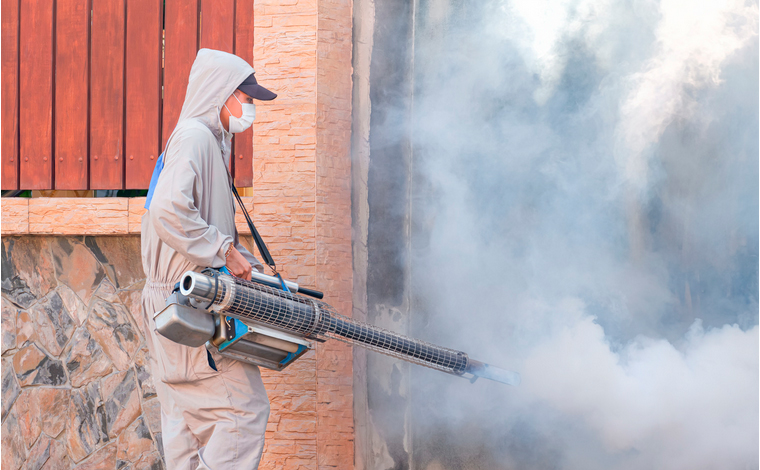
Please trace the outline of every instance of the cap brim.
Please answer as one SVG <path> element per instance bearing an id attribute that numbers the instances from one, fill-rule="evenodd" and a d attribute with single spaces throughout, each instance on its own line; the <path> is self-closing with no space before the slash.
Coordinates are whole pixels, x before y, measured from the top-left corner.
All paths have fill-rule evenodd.
<path id="1" fill-rule="evenodd" d="M 237 88 L 249 96 L 255 99 L 260 100 L 267 101 L 275 99 L 278 95 L 274 93 L 258 84 L 242 84 Z"/>

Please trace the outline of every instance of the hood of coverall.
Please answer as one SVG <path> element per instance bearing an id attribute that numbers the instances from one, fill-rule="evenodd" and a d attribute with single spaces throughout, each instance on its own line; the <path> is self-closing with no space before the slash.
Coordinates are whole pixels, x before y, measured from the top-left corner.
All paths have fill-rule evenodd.
<path id="1" fill-rule="evenodd" d="M 177 125 L 179 128 L 185 119 L 198 119 L 203 121 L 221 142 L 223 134 L 223 129 L 219 116 L 220 111 L 226 101 L 234 91 L 254 70 L 246 61 L 236 55 L 221 51 L 203 48 L 199 50 L 190 72 L 185 99 Z"/>

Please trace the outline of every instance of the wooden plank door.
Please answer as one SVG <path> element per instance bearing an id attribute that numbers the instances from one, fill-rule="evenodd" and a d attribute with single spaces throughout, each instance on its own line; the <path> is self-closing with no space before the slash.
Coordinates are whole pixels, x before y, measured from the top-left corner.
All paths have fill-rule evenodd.
<path id="1" fill-rule="evenodd" d="M 19 105 L 20 185 L 21 189 L 53 189 L 53 99 L 54 3 L 47 0 L 24 0 L 20 7 L 20 70 Z"/>
<path id="2" fill-rule="evenodd" d="M 201 0 L 201 28 L 200 47 L 224 51 L 230 53 L 234 52 L 235 0 Z M 230 158 L 230 170 L 233 177 L 235 173 L 235 162 L 233 157 L 235 150 L 235 140 L 233 137 Z"/>
<path id="3" fill-rule="evenodd" d="M 91 5 L 89 0 L 56 0 L 56 48 L 55 73 L 55 189 L 66 190 L 88 190 L 88 147 L 89 133 L 88 110 L 89 60 L 89 30 Z"/>
<path id="4" fill-rule="evenodd" d="M 0 7 L 2 11 L 2 48 L 1 52 L 2 70 L 2 126 L 1 130 L 2 146 L 2 179 L 1 186 L 3 190 L 14 190 L 19 188 L 19 167 L 18 114 L 19 108 L 18 103 L 19 45 L 19 0 L 2 0 Z"/>
<path id="5" fill-rule="evenodd" d="M 235 46 L 235 54 L 243 59 L 253 66 L 253 24 L 254 17 L 253 0 L 237 0 L 236 5 Z M 235 143 L 233 157 L 235 170 L 234 177 L 235 185 L 239 187 L 251 187 L 253 183 L 253 126 L 242 133 L 237 134 L 234 138 Z"/>
<path id="6" fill-rule="evenodd" d="M 125 0 L 93 1 L 92 10 L 90 132 L 90 189 L 119 189 L 123 188 L 124 167 L 123 154 L 124 140 L 123 135 L 124 113 L 124 62 L 125 40 Z"/>
<path id="7" fill-rule="evenodd" d="M 126 189 L 141 189 L 148 188 L 153 169 L 160 153 L 161 107 L 161 57 L 162 25 L 162 2 L 155 0 L 128 0 L 127 6 L 126 81 L 126 168 Z"/>
<path id="8" fill-rule="evenodd" d="M 233 53 L 234 49 L 234 30 L 235 0 L 202 0 L 201 5 L 201 30 L 200 47 L 221 50 L 226 52 Z"/>
<path id="9" fill-rule="evenodd" d="M 165 46 L 163 112 L 162 148 L 165 148 L 166 142 L 177 123 L 184 100 L 190 70 L 194 61 L 198 47 L 198 0 L 170 0 L 165 3 Z"/>

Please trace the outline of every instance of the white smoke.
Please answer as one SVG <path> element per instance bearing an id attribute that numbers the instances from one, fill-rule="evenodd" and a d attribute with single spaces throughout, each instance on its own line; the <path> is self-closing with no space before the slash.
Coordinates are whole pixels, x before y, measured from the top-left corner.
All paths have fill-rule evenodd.
<path id="1" fill-rule="evenodd" d="M 710 469 L 715 468 L 747 468 L 757 461 L 758 425 L 758 326 L 746 331 L 730 325 L 705 332 L 698 320 L 689 330 L 684 344 L 678 349 L 668 341 L 641 337 L 629 343 L 618 353 L 612 351 L 601 327 L 590 317 L 581 315 L 576 324 L 562 329 L 536 348 L 524 364 L 525 394 L 544 401 L 563 413 L 583 420 L 598 434 L 607 451 L 613 454 L 635 449 L 637 455 L 625 463 L 628 468 Z"/>
<path id="2" fill-rule="evenodd" d="M 523 373 L 523 384 L 515 389 L 495 384 L 467 384 L 425 373 L 421 392 L 440 397 L 427 408 L 430 432 L 453 456 L 477 445 L 483 448 L 472 466 L 441 457 L 425 462 L 428 468 L 706 469 L 723 468 L 758 468 L 758 293 L 757 278 L 758 212 L 757 2 L 733 1 L 638 0 L 614 3 L 606 0 L 516 0 L 501 3 L 483 2 L 482 17 L 471 12 L 463 33 L 452 25 L 449 40 L 416 38 L 417 76 L 414 110 L 415 166 L 430 186 L 431 207 L 416 209 L 417 223 L 428 228 L 428 237 L 416 251 L 414 288 L 435 321 L 425 325 L 426 338 L 467 351 L 474 358 Z"/>
<path id="3" fill-rule="evenodd" d="M 618 129 L 619 137 L 622 141 L 618 146 L 616 156 L 620 160 L 625 178 L 639 189 L 647 188 L 647 160 L 644 156 L 649 146 L 658 141 L 664 130 L 675 118 L 682 117 L 688 119 L 696 115 L 697 101 L 689 94 L 697 89 L 718 86 L 721 81 L 721 69 L 725 60 L 757 37 L 758 25 L 758 4 L 742 0 L 726 1 L 701 0 L 685 2 L 678 0 L 665 0 L 660 3 L 661 20 L 655 32 L 655 53 L 646 63 L 643 70 L 628 77 L 633 87 L 623 101 Z"/>

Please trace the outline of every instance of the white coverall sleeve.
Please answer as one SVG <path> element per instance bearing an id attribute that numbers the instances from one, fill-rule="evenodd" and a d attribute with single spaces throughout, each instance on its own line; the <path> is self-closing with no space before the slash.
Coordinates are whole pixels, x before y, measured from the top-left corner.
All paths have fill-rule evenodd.
<path id="1" fill-rule="evenodd" d="M 243 256 L 250 264 L 256 270 L 261 273 L 264 271 L 264 267 L 262 263 L 251 253 L 241 244 L 238 242 L 235 247 Z"/>
<path id="2" fill-rule="evenodd" d="M 149 208 L 149 217 L 160 239 L 197 266 L 219 268 L 226 264 L 225 253 L 230 244 L 234 242 L 233 237 L 220 232 L 217 227 L 208 224 L 201 216 L 196 204 L 194 195 L 202 194 L 203 181 L 201 168 L 204 157 L 203 152 L 205 145 L 187 145 L 193 142 L 183 142 L 178 146 L 175 140 L 175 148 L 162 171 L 157 184 L 157 190 Z"/>

